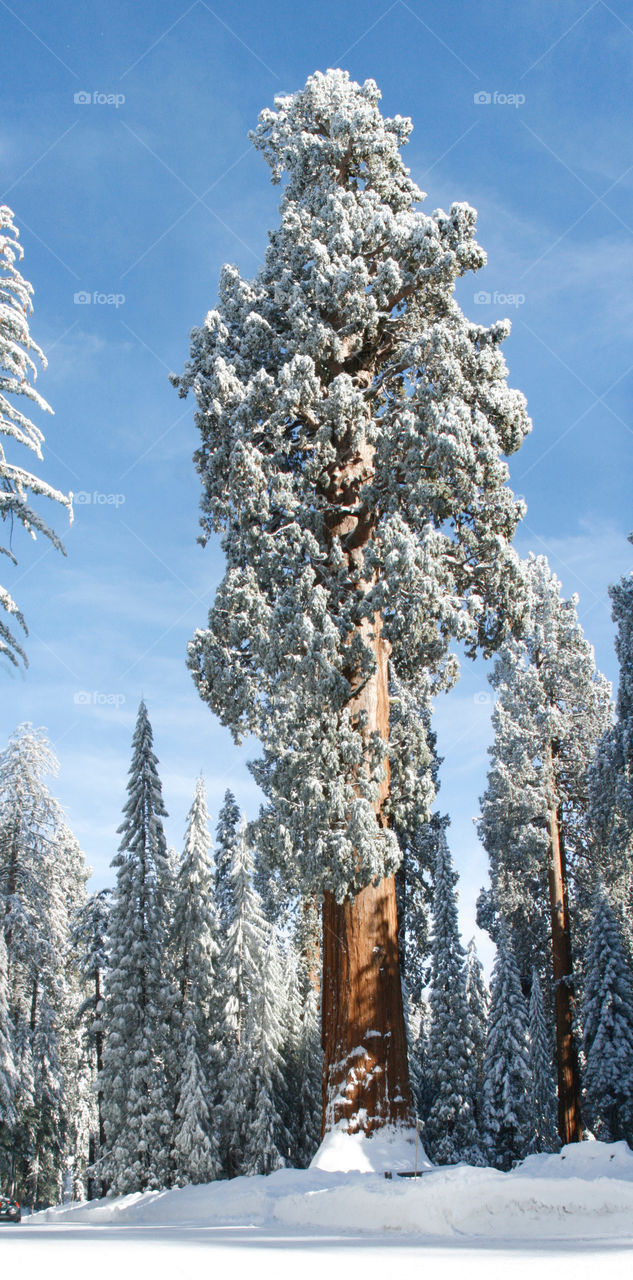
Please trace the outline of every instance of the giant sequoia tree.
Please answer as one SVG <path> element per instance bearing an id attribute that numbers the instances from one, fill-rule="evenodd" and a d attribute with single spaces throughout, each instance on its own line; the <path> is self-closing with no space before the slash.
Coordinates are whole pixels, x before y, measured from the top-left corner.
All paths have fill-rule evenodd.
<path id="1" fill-rule="evenodd" d="M 394 873 L 401 857 L 394 828 L 428 818 L 428 789 L 408 785 L 429 755 L 424 732 L 390 735 L 389 671 L 410 700 L 431 674 L 433 689 L 449 685 L 456 672 L 448 651 L 453 635 L 489 652 L 500 641 L 514 606 L 515 560 L 509 544 L 522 510 L 508 488 L 504 456 L 518 448 L 529 426 L 522 395 L 508 389 L 500 345 L 510 329 L 506 322 L 486 328 L 467 320 L 452 296 L 456 279 L 486 261 L 474 238 L 475 212 L 463 203 L 427 216 L 415 206 L 423 198 L 399 154 L 412 128 L 408 119 L 381 117 L 375 82 L 355 85 L 342 70 L 311 76 L 303 89 L 264 111 L 252 139 L 271 167 L 274 182 L 285 180 L 280 227 L 271 234 L 264 267 L 249 281 L 229 266 L 221 274 L 218 306 L 192 334 L 191 360 L 176 384 L 183 396 L 194 389 L 201 442 L 196 459 L 203 485 L 203 539 L 220 530 L 228 563 L 205 629 L 195 633 L 188 658 L 201 695 L 239 740 L 252 731 L 263 743 L 263 756 L 252 769 L 269 800 L 268 820 L 289 888 L 323 893 L 324 1123 L 371 1129 L 409 1118 L 410 1102 L 398 959 Z"/>

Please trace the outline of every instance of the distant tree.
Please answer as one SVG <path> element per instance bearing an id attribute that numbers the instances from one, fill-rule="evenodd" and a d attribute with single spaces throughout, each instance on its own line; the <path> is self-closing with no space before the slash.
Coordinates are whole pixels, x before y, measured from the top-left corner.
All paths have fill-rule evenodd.
<path id="1" fill-rule="evenodd" d="M 501 924 L 498 931 L 496 957 L 492 975 L 489 1026 L 483 1069 L 483 1136 L 490 1162 L 501 1169 L 508 1170 L 515 1161 L 523 1159 L 528 1152 L 533 1130 L 532 1102 L 528 1044 L 528 1023 L 527 1010 L 506 926 Z"/>
<path id="2" fill-rule="evenodd" d="M 167 942 L 166 892 L 172 881 L 162 820 L 166 816 L 147 708 L 141 701 L 132 742 L 132 755 L 119 851 L 112 863 L 118 873 L 110 917 L 110 957 L 105 1014 L 106 1034 L 102 1083 L 106 1149 L 101 1171 L 111 1190 L 121 1193 L 165 1186 L 170 1180 L 170 1155 L 174 1112 L 170 1030 L 173 1024 L 174 993 L 163 968 Z"/>
<path id="3" fill-rule="evenodd" d="M 479 923 L 496 938 L 500 920 L 509 928 L 526 996 L 530 991 L 532 965 L 536 962 L 547 983 L 547 1006 L 554 1009 L 558 1090 L 558 1129 L 562 1143 L 582 1140 L 580 1081 L 573 1025 L 574 979 L 572 935 L 574 919 L 583 911 L 595 879 L 595 855 L 588 790 L 588 771 L 596 746 L 610 722 L 610 685 L 596 670 L 593 652 L 576 616 L 576 598 L 565 601 L 545 557 L 530 557 L 525 566 L 525 593 L 528 604 L 525 632 L 521 640 L 508 640 L 501 649 L 490 678 L 496 694 L 493 722 L 495 733 L 479 831 L 489 855 L 492 890 L 479 900 Z"/>
<path id="4" fill-rule="evenodd" d="M 585 984 L 583 1008 L 585 1071 L 585 1103 L 589 1124 L 599 1139 L 610 1142 L 624 1138 L 633 1146 L 633 973 L 617 917 L 602 887 L 596 893 L 585 960 Z"/>
<path id="5" fill-rule="evenodd" d="M 183 1038 L 178 1085 L 178 1098 L 176 1110 L 176 1128 L 172 1154 L 175 1185 L 206 1183 L 215 1180 L 220 1176 L 221 1169 L 218 1152 L 218 1143 L 214 1132 L 208 1101 L 208 1086 L 200 1056 L 194 1006 L 189 1002 L 186 1007 L 184 1022 L 181 1033 Z"/>
<path id="6" fill-rule="evenodd" d="M 79 912 L 74 923 L 71 939 L 76 955 L 81 978 L 88 992 L 79 1009 L 79 1017 L 83 1023 L 96 1096 L 96 1130 L 91 1142 L 88 1199 L 92 1199 L 98 1189 L 106 1190 L 92 1170 L 105 1152 L 105 1132 L 103 1110 L 103 1056 L 105 1035 L 104 1018 L 105 985 L 108 966 L 107 938 L 109 923 L 111 890 L 107 888 L 93 893 Z"/>
<path id="7" fill-rule="evenodd" d="M 216 831 L 215 860 L 215 901 L 218 912 L 221 931 L 224 937 L 228 926 L 228 921 L 232 914 L 230 870 L 235 852 L 240 838 L 241 813 L 231 789 L 226 789 L 223 804 L 219 812 Z"/>
<path id="8" fill-rule="evenodd" d="M 474 937 L 468 945 L 466 959 L 465 986 L 469 1017 L 469 1036 L 473 1046 L 470 1062 L 471 1080 L 470 1092 L 473 1099 L 475 1121 L 479 1132 L 481 1132 L 483 1112 L 483 1067 L 487 1035 L 489 1011 L 489 992 L 485 981 L 483 967 L 478 957 Z"/>
<path id="9" fill-rule="evenodd" d="M 283 1039 L 281 1059 L 284 1082 L 281 1117 L 288 1134 L 288 1162 L 292 1167 L 303 1168 L 308 1166 L 319 1145 L 321 1127 L 320 1123 L 322 1059 L 317 995 L 306 958 L 300 953 L 291 939 L 287 945 L 284 961 L 285 977 L 285 1007 L 283 1011 Z"/>
<path id="10" fill-rule="evenodd" d="M 13 212 L 4 204 L 0 208 L 0 436 L 29 449 L 41 460 L 44 437 L 39 429 L 13 402 L 14 397 L 24 396 L 42 410 L 53 412 L 34 387 L 37 370 L 33 355 L 46 367 L 46 358 L 30 335 L 28 319 L 32 311 L 32 287 L 21 275 L 15 263 L 23 258 L 23 250 L 18 241 L 18 231 L 13 222 Z M 49 538 L 53 545 L 63 552 L 63 547 L 57 536 L 29 503 L 27 495 L 43 496 L 67 507 L 72 520 L 72 495 L 66 496 L 21 466 L 8 460 L 0 438 L 0 517 L 8 521 L 12 533 L 16 521 L 34 538 L 38 532 Z M 27 665 L 26 655 L 7 624 L 0 619 L 0 652 L 16 666 L 20 658 Z M 7 590 L 0 586 L 0 606 L 27 633 L 25 621 L 16 604 Z M 14 564 L 18 561 L 10 546 L 0 546 L 0 554 L 6 554 Z"/>
<path id="11" fill-rule="evenodd" d="M 552 1039 L 546 1019 L 538 969 L 534 966 L 529 1007 L 529 1059 L 533 1106 L 533 1135 L 530 1150 L 537 1152 L 549 1152 L 557 1150 L 560 1145 L 557 1130 L 557 1098 L 552 1063 L 551 1045 Z"/>
<path id="12" fill-rule="evenodd" d="M 282 960 L 274 929 L 268 935 L 257 984 L 252 993 L 244 1049 L 251 1065 L 250 1095 L 242 1165 L 243 1174 L 268 1174 L 284 1166 L 292 1139 L 284 1121 L 284 1075 L 283 1046 L 285 1033 L 284 1018 L 286 1007 Z"/>
<path id="13" fill-rule="evenodd" d="M 474 238 L 475 212 L 463 203 L 427 216 L 416 207 L 422 198 L 399 154 L 412 129 L 409 120 L 382 118 L 376 83 L 355 84 L 343 70 L 311 75 L 304 88 L 262 113 L 254 138 L 278 182 L 286 175 L 279 227 L 272 233 L 263 270 L 248 282 L 231 266 L 222 272 L 219 305 L 192 334 L 191 361 L 175 385 L 196 395 L 201 443 L 195 458 L 203 481 L 203 536 L 222 531 L 228 566 L 204 630 L 195 632 L 189 660 L 201 696 L 238 738 L 258 734 L 264 754 L 252 769 L 268 800 L 267 822 L 275 826 L 289 890 L 323 895 L 323 1018 L 326 1079 L 324 1125 L 367 1130 L 412 1118 L 398 955 L 395 873 L 402 857 L 397 837 L 402 774 L 412 768 L 412 742 L 391 730 L 390 670 L 415 699 L 422 680 L 445 688 L 457 675 L 449 644 L 458 635 L 469 651 L 494 649 L 520 608 L 511 539 L 523 509 L 508 489 L 506 455 L 518 449 L 529 427 L 523 396 L 509 390 L 500 345 L 510 330 L 507 322 L 484 327 L 465 318 L 453 296 L 457 279 L 486 261 Z M 418 820 L 429 817 L 421 788 Z"/>
<path id="14" fill-rule="evenodd" d="M 456 892 L 457 875 L 454 871 L 445 834 L 442 829 L 439 839 L 434 878 L 433 927 L 429 1005 L 431 1017 L 425 1071 L 431 1104 L 424 1125 L 424 1140 L 428 1153 L 436 1163 L 479 1162 L 481 1158 L 475 1116 L 473 1057 L 475 1047 L 471 1037 L 471 1021 L 466 992 L 465 958 L 459 935 Z"/>

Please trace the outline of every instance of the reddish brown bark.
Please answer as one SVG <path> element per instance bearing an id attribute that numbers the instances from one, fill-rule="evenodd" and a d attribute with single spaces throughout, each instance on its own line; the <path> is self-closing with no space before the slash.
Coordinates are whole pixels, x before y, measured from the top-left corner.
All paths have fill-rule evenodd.
<path id="1" fill-rule="evenodd" d="M 548 815 L 550 838 L 550 857 L 548 869 L 552 948 L 552 966 L 554 986 L 558 1089 L 558 1130 L 562 1144 L 582 1141 L 581 1096 L 579 1071 L 573 1027 L 572 955 L 568 903 L 566 861 L 559 806 L 553 804 Z"/>
<path id="2" fill-rule="evenodd" d="M 323 896 L 323 942 L 322 1035 L 324 1054 L 322 1132 L 344 1119 L 349 1131 L 371 1131 L 385 1125 L 411 1122 L 412 1110 L 398 951 L 395 879 L 392 875 L 339 903 L 330 892 Z M 373 475 L 373 451 L 366 445 L 331 473 L 337 515 L 331 526 L 347 554 L 351 575 L 362 570 L 363 555 L 374 533 L 374 515 L 361 502 L 362 487 Z M 351 670 L 347 674 L 355 693 L 347 706 L 369 749 L 370 737 L 377 732 L 386 744 L 389 736 L 389 703 L 388 674 L 390 646 L 383 633 L 380 615 L 363 619 L 357 627 L 365 647 L 374 653 L 374 672 L 361 680 L 358 672 Z M 390 784 L 388 760 L 374 805 L 377 827 L 387 826 L 386 807 Z M 363 594 L 371 585 L 361 580 L 353 590 Z"/>

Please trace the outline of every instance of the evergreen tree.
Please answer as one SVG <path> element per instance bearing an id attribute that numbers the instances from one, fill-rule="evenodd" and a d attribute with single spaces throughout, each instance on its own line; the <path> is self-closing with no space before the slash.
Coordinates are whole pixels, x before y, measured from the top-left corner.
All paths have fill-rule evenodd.
<path id="1" fill-rule="evenodd" d="M 253 884 L 253 856 L 247 844 L 243 823 L 232 857 L 228 873 L 232 914 L 219 962 L 221 1007 L 219 1020 L 220 1096 L 217 1117 L 221 1135 L 223 1167 L 229 1178 L 243 1172 L 249 1125 L 251 1121 L 252 1081 L 255 1064 L 252 1058 L 249 1034 L 254 1022 L 249 1021 L 249 1012 L 262 977 L 265 952 L 269 931 L 262 911 L 261 902 Z"/>
<path id="2" fill-rule="evenodd" d="M 88 993 L 80 1006 L 78 1015 L 84 1026 L 86 1046 L 92 1077 L 96 1103 L 95 1128 L 89 1139 L 91 1169 L 102 1156 L 105 1149 L 105 1134 L 103 1109 L 104 996 L 108 961 L 107 939 L 110 911 L 111 889 L 103 889 L 92 894 L 76 917 L 71 940 L 76 953 L 80 975 Z M 97 1179 L 97 1186 L 92 1171 L 88 1175 L 87 1199 L 92 1199 L 103 1188 Z"/>
<path id="3" fill-rule="evenodd" d="M 585 986 L 583 1007 L 585 1070 L 585 1102 L 589 1124 L 599 1139 L 610 1142 L 624 1138 L 633 1146 L 633 976 L 629 957 L 624 946 L 621 928 L 604 890 L 600 888 L 596 893 L 585 961 Z"/>
<path id="4" fill-rule="evenodd" d="M 291 940 L 287 947 L 285 959 L 285 1007 L 283 1011 L 284 1037 L 281 1055 L 284 1075 L 282 1118 L 288 1134 L 288 1163 L 294 1168 L 307 1168 L 319 1145 L 322 1060 L 317 996 L 306 959 L 299 953 Z"/>
<path id="5" fill-rule="evenodd" d="M 533 967 L 529 1008 L 529 1059 L 533 1105 L 533 1136 L 530 1149 L 535 1152 L 549 1152 L 557 1150 L 559 1146 L 556 1121 L 557 1105 L 556 1092 L 552 1067 L 551 1038 L 546 1020 L 538 969 Z"/>
<path id="6" fill-rule="evenodd" d="M 230 870 L 238 843 L 241 815 L 233 793 L 227 788 L 222 806 L 219 812 L 216 833 L 215 860 L 215 898 L 222 934 L 226 936 L 229 921 L 232 917 L 231 885 Z"/>
<path id="7" fill-rule="evenodd" d="M 489 1010 L 489 994 L 484 976 L 483 967 L 477 955 L 475 939 L 473 937 L 468 945 L 466 961 L 465 986 L 469 1017 L 469 1036 L 473 1046 L 470 1059 L 471 1077 L 470 1093 L 473 1100 L 475 1121 L 479 1132 L 481 1132 L 483 1113 L 483 1067 L 487 1037 Z"/>
<path id="8" fill-rule="evenodd" d="M 217 1091 L 218 1052 L 215 1043 L 211 1042 L 212 1020 L 217 1011 L 215 962 L 219 952 L 217 915 L 214 902 L 206 794 L 203 780 L 199 777 L 187 821 L 184 850 L 177 876 L 173 917 L 174 976 L 178 989 L 176 1071 L 177 1122 L 173 1158 L 178 1183 L 208 1181 L 220 1175 L 219 1147 L 209 1112 L 209 1096 Z"/>
<path id="9" fill-rule="evenodd" d="M 102 1173 L 112 1190 L 120 1193 L 164 1186 L 170 1179 L 169 1157 L 173 1122 L 173 1082 L 169 1035 L 173 1014 L 173 994 L 163 970 L 166 942 L 166 889 L 171 879 L 162 819 L 166 815 L 146 704 L 141 701 L 132 742 L 132 754 L 120 848 L 112 864 L 118 871 L 110 918 L 110 962 L 105 1016 L 106 1034 L 102 1083 L 106 1147 Z"/>
<path id="10" fill-rule="evenodd" d="M 15 1105 L 17 1074 L 14 1059 L 13 1030 L 9 1013 L 9 998 L 7 976 L 7 954 L 4 933 L 3 922 L 0 922 L 0 1186 L 10 1181 L 10 1156 L 12 1145 L 12 1136 L 17 1120 Z"/>
<path id="11" fill-rule="evenodd" d="M 475 212 L 464 204 L 427 216 L 415 206 L 423 198 L 399 155 L 411 129 L 409 120 L 381 117 L 376 83 L 356 84 L 342 70 L 312 75 L 303 89 L 263 112 L 253 140 L 270 165 L 275 183 L 286 175 L 279 228 L 272 234 L 264 268 L 248 282 L 231 266 L 222 272 L 219 305 L 192 334 L 191 361 L 176 383 L 184 396 L 193 388 L 198 402 L 204 536 L 222 530 L 228 566 L 205 629 L 195 633 L 189 659 L 201 696 L 237 736 L 257 734 L 264 752 L 252 771 L 268 797 L 267 823 L 275 826 L 290 892 L 323 894 L 324 1036 L 327 1123 L 367 1129 L 411 1118 L 399 966 L 394 878 L 401 854 L 392 821 L 401 775 L 413 767 L 407 735 L 389 737 L 389 667 L 414 700 L 422 680 L 445 688 L 457 674 L 450 639 L 459 634 L 469 652 L 494 649 L 517 612 L 517 563 L 509 544 L 522 510 L 508 488 L 505 456 L 518 448 L 529 426 L 523 397 L 508 389 L 500 345 L 510 329 L 506 322 L 486 328 L 465 319 L 452 294 L 458 277 L 483 265 L 484 255 L 474 239 Z"/>
<path id="12" fill-rule="evenodd" d="M 528 1023 L 527 1010 L 506 927 L 502 924 L 498 929 L 497 952 L 492 976 L 489 1025 L 483 1072 L 483 1136 L 490 1162 L 505 1171 L 527 1155 L 532 1135 L 532 1106 L 530 1072 L 528 1052 Z"/>
<path id="13" fill-rule="evenodd" d="M 436 1163 L 449 1164 L 463 1160 L 474 1162 L 480 1159 L 474 1109 L 474 1083 L 472 1061 L 475 1047 L 470 1035 L 470 1017 L 466 994 L 464 952 L 460 942 L 455 885 L 457 881 L 444 831 L 439 839 L 434 881 L 433 924 L 430 998 L 431 1022 L 426 1063 L 428 1087 L 432 1102 L 423 1127 L 426 1150 Z"/>
<path id="14" fill-rule="evenodd" d="M 495 735 L 479 830 L 490 858 L 491 892 L 480 899 L 478 921 L 496 940 L 500 920 L 509 928 L 526 996 L 530 990 L 532 965 L 548 976 L 547 1006 L 555 1011 L 558 1086 L 558 1129 L 562 1143 L 582 1140 L 579 1075 L 573 1025 L 574 985 L 572 934 L 575 920 L 581 915 L 595 876 L 595 855 L 589 811 L 588 771 L 596 746 L 610 721 L 610 685 L 596 670 L 593 654 L 576 616 L 576 598 L 565 601 L 545 557 L 530 557 L 525 566 L 525 592 L 529 607 L 523 638 L 505 642 L 490 678 L 497 696 L 493 717 Z"/>
<path id="15" fill-rule="evenodd" d="M 29 333 L 29 317 L 32 312 L 32 286 L 23 278 L 15 264 L 23 258 L 23 250 L 18 240 L 19 233 L 13 222 L 13 212 L 6 206 L 0 204 L 0 436 L 28 449 L 41 461 L 44 437 L 39 429 L 13 402 L 14 397 L 24 396 L 41 410 L 53 412 L 34 387 L 37 369 L 33 356 L 46 368 L 46 358 Z M 8 460 L 0 438 L 0 516 L 9 522 L 11 531 L 17 522 L 34 538 L 38 532 L 48 537 L 55 547 L 64 551 L 58 537 L 29 503 L 27 495 L 42 496 L 64 505 L 72 516 L 71 499 L 19 465 Z M 0 652 L 16 666 L 21 658 L 27 664 L 25 653 L 6 623 L 0 619 Z M 0 607 L 27 632 L 23 617 L 8 591 L 0 586 Z M 17 564 L 15 554 L 10 546 L 0 546 L 0 552 Z"/>
<path id="16" fill-rule="evenodd" d="M 251 1091 L 248 1120 L 245 1136 L 242 1172 L 247 1175 L 271 1173 L 285 1165 L 291 1138 L 283 1120 L 284 1088 L 284 1067 L 282 1051 L 285 1030 L 283 1020 L 285 1009 L 283 973 L 275 930 L 269 934 L 256 986 L 253 990 L 243 1056 L 248 1056 L 251 1066 Z"/>

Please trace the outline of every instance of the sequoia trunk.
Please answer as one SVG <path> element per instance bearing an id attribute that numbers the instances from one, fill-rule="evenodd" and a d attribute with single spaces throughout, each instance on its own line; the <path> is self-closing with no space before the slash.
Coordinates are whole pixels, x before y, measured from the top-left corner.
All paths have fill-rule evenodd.
<path id="1" fill-rule="evenodd" d="M 552 968 L 554 984 L 558 1089 L 558 1131 L 562 1144 L 582 1141 L 582 1126 L 580 1102 L 580 1078 L 573 1029 L 573 1000 L 572 957 L 568 907 L 566 862 L 559 807 L 554 804 L 549 811 L 550 853 L 548 876 L 550 903 L 552 947 Z"/>

